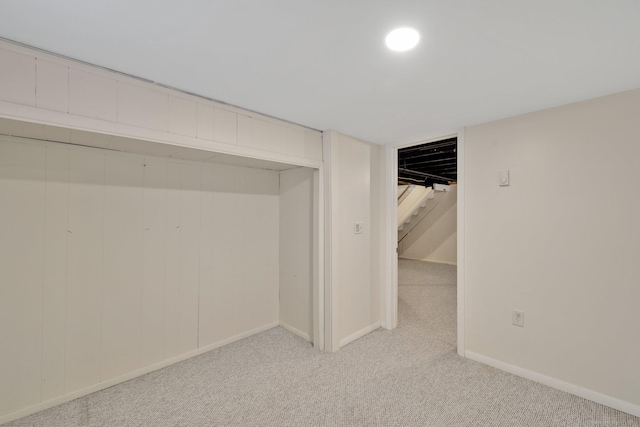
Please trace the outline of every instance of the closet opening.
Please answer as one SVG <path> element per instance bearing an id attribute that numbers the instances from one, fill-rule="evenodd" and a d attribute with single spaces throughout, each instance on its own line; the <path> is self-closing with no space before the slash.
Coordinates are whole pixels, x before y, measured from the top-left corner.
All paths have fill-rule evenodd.
<path id="1" fill-rule="evenodd" d="M 3 285 L 1 335 L 7 338 L 4 363 L 0 368 L 0 377 L 12 379 L 6 384 L 20 384 L 24 394 L 38 400 L 43 387 L 48 396 L 58 397 L 104 388 L 280 325 L 323 351 L 324 342 L 323 226 L 320 215 L 323 201 L 320 186 L 322 169 L 279 161 L 277 153 L 270 158 L 254 158 L 54 126 L 0 119 L 0 196 L 4 226 L 0 226 L 0 281 Z M 15 395 L 15 389 L 0 387 L 0 398 Z"/>

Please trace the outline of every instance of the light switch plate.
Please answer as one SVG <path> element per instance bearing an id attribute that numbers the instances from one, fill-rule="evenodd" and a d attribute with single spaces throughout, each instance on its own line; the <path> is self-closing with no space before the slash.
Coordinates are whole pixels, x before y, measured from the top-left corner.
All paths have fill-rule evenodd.
<path id="1" fill-rule="evenodd" d="M 354 225 L 354 234 L 362 234 L 363 232 L 363 223 L 361 222 L 356 222 Z"/>
<path id="2" fill-rule="evenodd" d="M 508 186 L 510 185 L 510 181 L 509 170 L 505 170 L 507 171 L 500 171 L 498 177 L 498 181 L 500 186 Z"/>

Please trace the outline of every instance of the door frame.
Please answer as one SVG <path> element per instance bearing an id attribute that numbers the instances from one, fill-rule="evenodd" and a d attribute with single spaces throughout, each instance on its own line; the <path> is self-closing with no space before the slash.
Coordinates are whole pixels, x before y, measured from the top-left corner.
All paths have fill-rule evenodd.
<path id="1" fill-rule="evenodd" d="M 465 346 L 465 254 L 464 202 L 465 198 L 464 153 L 464 128 L 454 130 L 433 135 L 428 137 L 415 140 L 388 144 L 385 148 L 385 205 L 387 222 L 385 229 L 385 263 L 386 277 L 383 283 L 382 295 L 383 305 L 383 326 L 387 329 L 393 329 L 397 327 L 398 317 L 398 308 L 397 211 L 398 149 L 405 148 L 423 144 L 457 136 L 457 281 L 457 353 L 464 358 Z"/>
<path id="2" fill-rule="evenodd" d="M 325 315 L 326 308 L 325 303 L 325 237 L 324 208 L 325 198 L 323 181 L 324 179 L 324 171 L 322 166 L 313 170 L 313 250 L 312 297 L 313 317 L 313 347 L 324 352 L 327 340 L 331 339 L 330 333 L 331 329 L 330 318 Z"/>

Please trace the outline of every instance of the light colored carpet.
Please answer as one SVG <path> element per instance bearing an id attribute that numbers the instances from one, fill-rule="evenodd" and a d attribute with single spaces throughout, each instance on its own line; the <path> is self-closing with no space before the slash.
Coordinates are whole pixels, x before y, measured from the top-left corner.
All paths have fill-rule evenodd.
<path id="1" fill-rule="evenodd" d="M 181 363 L 8 424 L 12 426 L 409 426 L 470 426 L 609 427 L 640 426 L 640 419 L 457 356 L 455 352 L 455 267 L 400 260 L 399 326 L 395 331 L 378 330 L 345 347 L 335 354 L 321 354 L 301 339 L 279 327 Z"/>
<path id="2" fill-rule="evenodd" d="M 415 260 L 403 259 L 399 259 L 398 272 L 398 282 L 400 286 L 407 285 L 438 285 L 449 286 L 455 293 L 456 275 L 456 266 Z M 445 304 L 452 310 L 455 316 L 455 306 L 451 307 L 449 303 Z"/>

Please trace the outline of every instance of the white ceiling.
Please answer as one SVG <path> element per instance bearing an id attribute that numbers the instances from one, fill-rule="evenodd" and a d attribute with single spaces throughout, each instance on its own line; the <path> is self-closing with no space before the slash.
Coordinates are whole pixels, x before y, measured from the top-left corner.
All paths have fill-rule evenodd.
<path id="1" fill-rule="evenodd" d="M 416 140 L 438 132 L 640 87 L 640 2 L 636 0 L 415 0 L 113 0 L 100 2 L 81 0 L 0 0 L 0 36 L 317 129 L 333 129 L 376 143 Z M 388 30 L 407 25 L 416 27 L 424 38 L 415 50 L 402 53 L 388 51 L 383 42 Z"/>

